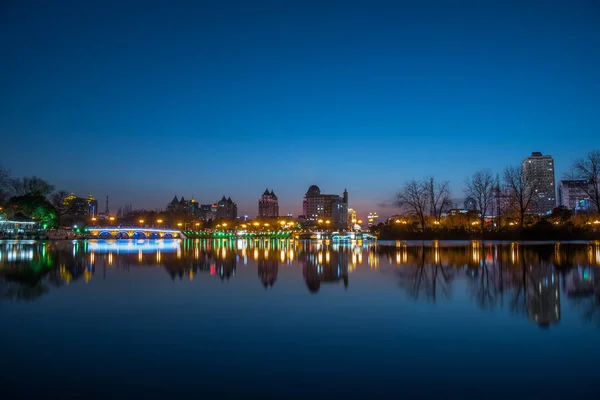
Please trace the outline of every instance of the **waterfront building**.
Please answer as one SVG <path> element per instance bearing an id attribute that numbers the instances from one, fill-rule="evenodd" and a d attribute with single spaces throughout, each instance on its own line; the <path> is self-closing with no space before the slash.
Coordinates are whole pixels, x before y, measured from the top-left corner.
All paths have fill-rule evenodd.
<path id="1" fill-rule="evenodd" d="M 177 196 L 174 196 L 173 200 L 167 205 L 166 210 L 167 212 L 180 214 L 193 215 L 197 215 L 199 211 L 199 204 L 194 199 L 186 200 L 182 195 L 181 199 L 177 199 Z"/>
<path id="2" fill-rule="evenodd" d="M 198 216 L 200 220 L 206 221 L 215 220 L 217 216 L 217 211 L 218 207 L 217 203 L 212 203 L 214 204 L 203 204 L 199 206 L 198 212 Z"/>
<path id="3" fill-rule="evenodd" d="M 334 194 L 322 194 L 318 186 L 312 185 L 305 194 L 303 202 L 303 219 L 307 225 L 316 225 L 319 219 L 326 219 L 331 221 L 330 226 L 336 229 L 343 229 L 347 228 L 348 218 L 348 193 L 346 188 L 342 196 Z"/>
<path id="4" fill-rule="evenodd" d="M 226 199 L 224 195 L 221 200 L 217 203 L 217 207 L 216 216 L 218 218 L 233 220 L 237 219 L 237 205 L 232 200 L 230 196 Z"/>
<path id="5" fill-rule="evenodd" d="M 540 152 L 532 152 L 532 154 L 524 159 L 522 163 L 522 172 L 527 182 L 532 182 L 535 186 L 535 195 L 529 211 L 534 214 L 541 215 L 550 214 L 556 206 L 554 161 L 552 156 L 544 155 Z"/>
<path id="6" fill-rule="evenodd" d="M 368 214 L 368 219 L 367 217 L 368 225 L 369 227 L 377 225 L 379 222 L 379 217 L 377 213 L 375 212 Z"/>
<path id="7" fill-rule="evenodd" d="M 0 213 L 0 237 L 17 237 L 21 235 L 35 234 L 40 228 L 40 221 L 29 218 L 21 213 L 17 213 L 11 217 L 6 217 Z"/>
<path id="8" fill-rule="evenodd" d="M 588 180 L 561 180 L 558 184 L 558 204 L 574 212 L 588 211 L 590 207 L 590 200 L 589 193 L 593 192 L 593 184 Z"/>
<path id="9" fill-rule="evenodd" d="M 279 211 L 278 198 L 271 189 L 270 193 L 267 188 L 261 197 L 258 202 L 258 217 L 279 217 Z"/>
<path id="10" fill-rule="evenodd" d="M 352 208 L 348 208 L 348 227 L 353 228 L 357 221 L 358 220 L 356 211 Z"/>

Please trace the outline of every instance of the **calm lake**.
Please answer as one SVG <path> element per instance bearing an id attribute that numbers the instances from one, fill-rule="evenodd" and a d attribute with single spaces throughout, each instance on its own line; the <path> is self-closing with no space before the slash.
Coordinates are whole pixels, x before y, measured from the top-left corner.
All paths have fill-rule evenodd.
<path id="1" fill-rule="evenodd" d="M 359 398 L 442 397 L 591 398 L 600 395 L 600 242 L 563 243 L 397 242 L 375 244 L 256 240 L 112 241 L 0 241 L 0 397 L 5 398 L 132 398 Z"/>

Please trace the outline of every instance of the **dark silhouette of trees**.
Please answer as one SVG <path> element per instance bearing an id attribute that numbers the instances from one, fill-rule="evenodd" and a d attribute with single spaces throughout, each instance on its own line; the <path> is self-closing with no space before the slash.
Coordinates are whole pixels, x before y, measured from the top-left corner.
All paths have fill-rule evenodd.
<path id="1" fill-rule="evenodd" d="M 429 194 L 426 187 L 421 183 L 413 179 L 405 183 L 401 190 L 397 195 L 398 206 L 409 210 L 419 221 L 421 229 L 425 229 L 426 223 L 425 216 L 426 216 Z"/>
<path id="2" fill-rule="evenodd" d="M 9 186 L 12 192 L 13 196 L 40 196 L 45 197 L 49 195 L 54 190 L 54 186 L 50 184 L 46 181 L 40 178 L 34 176 L 32 177 L 27 177 L 11 179 L 9 182 Z"/>
<path id="3" fill-rule="evenodd" d="M 521 229 L 524 225 L 525 215 L 530 207 L 534 204 L 535 198 L 535 194 L 539 184 L 532 174 L 526 174 L 521 167 L 510 166 L 504 170 L 504 181 L 509 191 L 510 198 L 509 203 L 510 208 L 514 210 L 519 216 L 519 225 Z"/>
<path id="4" fill-rule="evenodd" d="M 431 215 L 437 220 L 441 219 L 441 214 L 449 209 L 452 204 L 449 180 L 435 183 L 434 177 L 430 177 L 423 181 L 423 185 L 427 191 Z"/>
<path id="5" fill-rule="evenodd" d="M 470 177 L 465 180 L 465 195 L 474 199 L 477 207 L 480 213 L 480 224 L 481 232 L 484 232 L 485 216 L 487 211 L 492 208 L 492 195 L 494 187 L 494 179 L 491 170 L 481 170 L 476 172 Z"/>

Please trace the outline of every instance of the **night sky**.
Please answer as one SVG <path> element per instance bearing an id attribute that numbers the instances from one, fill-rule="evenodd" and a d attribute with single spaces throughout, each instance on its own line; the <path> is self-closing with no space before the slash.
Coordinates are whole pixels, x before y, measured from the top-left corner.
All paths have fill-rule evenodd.
<path id="1" fill-rule="evenodd" d="M 361 1 L 127 1 L 36 1 L 4 0 L 0 6 L 0 108 L 1 164 L 16 176 L 37 175 L 64 189 L 82 196 L 92 193 L 102 201 L 109 194 L 114 208 L 131 202 L 135 208 L 164 208 L 175 194 L 210 204 L 226 194 L 239 204 L 239 214 L 256 215 L 258 198 L 267 186 L 279 196 L 281 213 L 301 214 L 302 197 L 312 183 L 327 193 L 350 192 L 350 204 L 363 216 L 371 210 L 387 215 L 396 211 L 388 206 L 404 180 L 430 175 L 451 180 L 455 198 L 462 199 L 464 177 L 483 167 L 499 172 L 507 165 L 517 164 L 534 150 L 555 156 L 557 180 L 563 176 L 573 159 L 600 145 L 600 4 L 596 1 Z"/>

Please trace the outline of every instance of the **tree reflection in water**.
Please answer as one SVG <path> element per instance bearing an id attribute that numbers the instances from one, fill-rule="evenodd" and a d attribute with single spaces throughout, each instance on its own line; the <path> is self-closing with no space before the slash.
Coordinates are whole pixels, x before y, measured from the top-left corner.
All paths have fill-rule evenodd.
<path id="1" fill-rule="evenodd" d="M 377 244 L 368 246 L 358 243 L 340 245 L 326 241 L 258 240 L 188 240 L 168 244 L 148 241 L 107 241 L 102 247 L 93 242 L 42 242 L 12 241 L 0 242 L 0 296 L 5 299 L 34 300 L 56 288 L 80 281 L 89 282 L 98 270 L 101 279 L 106 279 L 106 269 L 163 268 L 172 281 L 216 278 L 225 283 L 235 278 L 239 264 L 254 266 L 259 283 L 265 288 L 274 288 L 282 265 L 301 266 L 303 279 L 310 294 L 324 290 L 336 290 L 334 286 L 341 285 L 348 291 L 350 278 L 355 272 L 393 274 L 398 285 L 412 299 L 434 303 L 451 299 L 456 281 L 465 282 L 470 299 L 480 310 L 489 311 L 505 308 L 515 315 L 522 315 L 544 328 L 560 322 L 562 309 L 568 308 L 579 314 L 583 320 L 600 324 L 600 242 L 573 244 L 564 243 L 540 244 L 472 242 L 449 242 Z"/>

